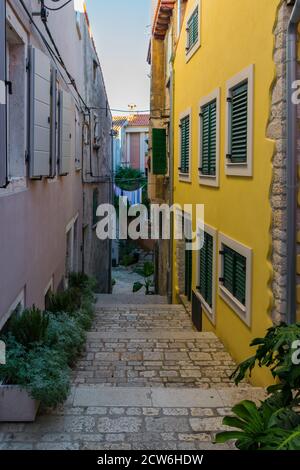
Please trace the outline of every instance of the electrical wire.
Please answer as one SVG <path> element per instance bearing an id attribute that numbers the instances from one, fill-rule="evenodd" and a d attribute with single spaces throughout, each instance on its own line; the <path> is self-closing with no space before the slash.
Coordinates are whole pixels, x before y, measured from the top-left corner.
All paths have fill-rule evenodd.
<path id="1" fill-rule="evenodd" d="M 92 107 L 88 106 L 82 97 L 78 90 L 75 79 L 71 75 L 68 70 L 64 62 L 50 30 L 47 24 L 43 21 L 45 28 L 54 49 L 54 51 L 36 23 L 33 19 L 31 14 L 22 0 L 20 2 L 26 13 L 30 21 L 34 26 L 55 63 L 59 62 L 60 66 L 62 67 L 71 83 L 67 83 L 62 74 L 61 74 L 67 86 L 72 85 L 81 103 L 82 103 L 86 110 L 107 110 L 107 107 Z M 113 109 L 109 108 L 111 112 L 127 113 L 132 114 L 144 114 L 148 113 L 157 112 L 170 111 L 169 108 L 146 110 L 131 110 Z M 51 0 L 54 2 L 57 2 L 61 0 Z M 60 8 L 64 7 L 62 4 Z M 65 2 L 64 6 L 67 4 Z"/>
<path id="2" fill-rule="evenodd" d="M 67 2 L 60 6 L 55 8 L 47 6 L 45 3 L 44 6 L 47 10 L 52 11 L 58 11 L 62 9 L 74 0 L 68 0 Z M 55 3 L 55 0 L 51 0 L 54 1 Z"/>
<path id="3" fill-rule="evenodd" d="M 53 61 L 54 61 L 63 80 L 68 88 L 69 88 L 69 84 L 62 73 L 59 69 L 57 62 L 61 63 L 60 62 L 58 58 L 40 29 L 33 19 L 31 14 L 27 8 L 23 0 L 20 0 L 20 2 L 31 23 L 35 28 L 40 36 Z M 71 93 L 74 99 L 78 105 L 80 108 L 80 106 L 77 100 L 72 93 Z"/>

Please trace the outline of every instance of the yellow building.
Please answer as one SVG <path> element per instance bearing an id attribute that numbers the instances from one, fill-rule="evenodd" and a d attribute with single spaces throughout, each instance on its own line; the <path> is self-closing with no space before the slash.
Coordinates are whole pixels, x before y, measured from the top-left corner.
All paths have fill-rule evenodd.
<path id="1" fill-rule="evenodd" d="M 285 132 L 287 122 L 285 105 L 286 39 L 294 2 L 278 0 L 179 0 L 172 2 L 173 14 L 173 142 L 173 202 L 180 204 L 205 204 L 205 231 L 203 247 L 199 251 L 187 252 L 183 241 L 173 242 L 173 299 L 178 302 L 185 297 L 190 301 L 193 291 L 203 306 L 203 331 L 215 331 L 237 361 L 243 360 L 254 352 L 248 345 L 254 337 L 263 336 L 274 320 L 285 319 L 288 307 L 288 281 L 293 278 L 293 272 L 287 278 L 287 270 L 297 269 L 293 263 L 287 266 L 287 249 L 291 254 L 296 248 L 287 246 L 287 210 Z M 256 371 L 252 379 L 256 385 L 265 385 L 271 380 L 267 373 Z M 190 219 L 188 211 L 178 216 Z M 192 230 L 197 230 L 194 219 Z"/>

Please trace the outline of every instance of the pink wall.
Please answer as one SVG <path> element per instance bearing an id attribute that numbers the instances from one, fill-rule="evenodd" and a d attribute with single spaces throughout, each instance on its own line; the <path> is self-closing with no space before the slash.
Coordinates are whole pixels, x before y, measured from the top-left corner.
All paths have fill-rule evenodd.
<path id="1" fill-rule="evenodd" d="M 29 181 L 29 186 L 27 190 L 0 197 L 0 319 L 7 311 L 21 290 L 25 287 L 25 296 L 26 306 L 36 305 L 40 308 L 44 308 L 44 290 L 54 274 L 54 288 L 60 283 L 65 271 L 66 238 L 65 233 L 66 226 L 75 215 L 79 212 L 78 225 L 79 248 L 81 244 L 82 208 L 82 194 L 81 173 L 75 172 L 71 175 L 59 178 L 55 181 L 50 182 L 46 180 L 38 181 Z M 81 262 L 78 249 L 79 264 Z"/>

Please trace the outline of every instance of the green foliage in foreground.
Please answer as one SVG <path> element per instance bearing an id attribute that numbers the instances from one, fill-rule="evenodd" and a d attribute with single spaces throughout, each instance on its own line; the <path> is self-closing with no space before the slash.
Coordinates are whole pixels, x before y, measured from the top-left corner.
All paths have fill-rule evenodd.
<path id="1" fill-rule="evenodd" d="M 69 282 L 70 288 L 63 293 L 52 294 L 51 299 L 50 311 L 42 312 L 34 307 L 26 310 L 20 315 L 14 315 L 8 326 L 6 333 L 2 338 L 6 343 L 7 357 L 6 365 L 0 366 L 0 380 L 5 384 L 18 385 L 27 389 L 32 398 L 40 401 L 44 406 L 53 407 L 64 402 L 68 395 L 70 388 L 70 368 L 75 362 L 85 343 L 85 331 L 90 328 L 94 314 L 93 303 L 94 297 L 93 293 L 94 281 L 82 274 L 71 274 Z"/>
<path id="2" fill-rule="evenodd" d="M 266 337 L 255 339 L 250 345 L 257 347 L 256 353 L 237 367 L 232 376 L 238 385 L 245 377 L 252 372 L 255 366 L 268 367 L 277 383 L 273 384 L 266 389 L 270 396 L 258 406 L 253 402 L 245 400 L 236 405 L 232 409 L 233 416 L 224 417 L 223 424 L 236 429 L 222 432 L 217 435 L 216 442 L 223 443 L 234 439 L 236 447 L 241 450 L 300 450 L 300 418 L 299 409 L 300 383 L 300 367 L 295 360 L 295 350 L 293 346 L 300 340 L 300 324 L 289 325 L 281 324 L 268 329 Z"/>

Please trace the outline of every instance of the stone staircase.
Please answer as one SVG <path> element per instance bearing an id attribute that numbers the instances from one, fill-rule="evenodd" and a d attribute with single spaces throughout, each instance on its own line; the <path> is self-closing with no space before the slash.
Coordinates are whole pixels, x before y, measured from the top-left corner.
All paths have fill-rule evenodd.
<path id="1" fill-rule="evenodd" d="M 56 410 L 42 413 L 34 424 L 0 424 L 0 449 L 19 450 L 23 449 L 56 450 L 64 449 L 105 450 L 200 450 L 212 449 L 224 450 L 233 448 L 233 444 L 214 445 L 215 434 L 223 429 L 222 420 L 234 404 L 243 399 L 259 400 L 265 396 L 263 390 L 254 388 L 247 384 L 235 388 L 229 377 L 236 365 L 217 337 L 211 333 L 200 333 L 193 329 L 191 320 L 183 306 L 167 305 L 164 298 L 152 297 L 152 304 L 147 296 L 139 297 L 139 305 L 134 304 L 137 300 L 135 295 L 105 296 L 101 295 L 97 298 L 96 315 L 92 330 L 88 333 L 87 344 L 74 372 L 72 392 L 67 402 Z"/>

